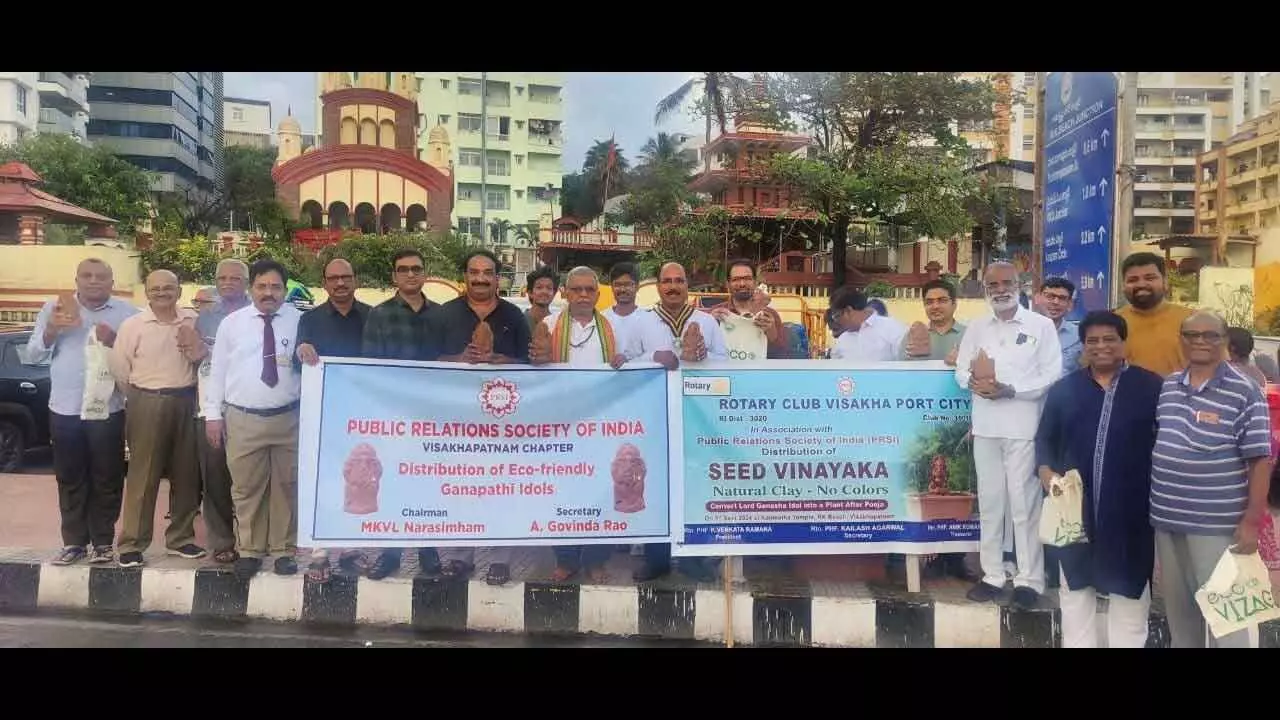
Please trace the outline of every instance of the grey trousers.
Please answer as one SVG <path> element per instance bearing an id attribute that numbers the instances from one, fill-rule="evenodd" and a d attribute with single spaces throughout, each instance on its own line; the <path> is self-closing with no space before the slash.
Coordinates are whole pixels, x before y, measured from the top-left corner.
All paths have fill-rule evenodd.
<path id="1" fill-rule="evenodd" d="M 1243 630 L 1215 639 L 1209 638 L 1203 617 L 1194 597 L 1195 593 L 1211 576 L 1222 555 L 1234 541 L 1228 536 L 1193 535 L 1155 530 L 1156 553 L 1160 566 L 1160 586 L 1174 648 L 1205 648 L 1208 641 L 1210 647 L 1227 648 L 1247 648 L 1251 646 L 1248 632 Z"/>

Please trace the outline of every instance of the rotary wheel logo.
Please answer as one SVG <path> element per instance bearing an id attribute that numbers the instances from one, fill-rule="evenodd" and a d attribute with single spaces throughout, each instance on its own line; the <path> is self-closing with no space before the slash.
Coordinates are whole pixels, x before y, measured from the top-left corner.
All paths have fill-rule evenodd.
<path id="1" fill-rule="evenodd" d="M 500 418 L 513 414 L 516 410 L 521 399 L 516 384 L 501 378 L 497 378 L 483 383 L 478 397 L 483 411 L 495 417 Z"/>
<path id="2" fill-rule="evenodd" d="M 856 388 L 855 382 L 849 377 L 845 376 L 840 378 L 837 382 L 837 391 L 843 396 L 848 396 L 852 395 Z"/>

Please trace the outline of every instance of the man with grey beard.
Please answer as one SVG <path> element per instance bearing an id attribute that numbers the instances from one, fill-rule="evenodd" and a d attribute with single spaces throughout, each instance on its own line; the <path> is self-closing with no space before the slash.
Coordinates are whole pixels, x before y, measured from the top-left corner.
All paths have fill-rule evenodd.
<path id="1" fill-rule="evenodd" d="M 969 324 L 960 345 L 956 365 L 956 382 L 973 393 L 972 430 L 980 512 L 980 556 L 984 579 L 970 590 L 967 597 L 976 602 L 994 601 L 1001 593 L 1006 581 L 1003 558 L 1007 516 L 1011 516 L 1017 562 L 1013 603 L 1025 609 L 1035 605 L 1045 586 L 1043 548 L 1037 535 L 1042 501 L 1041 485 L 1036 476 L 1034 440 L 1045 395 L 1062 371 L 1061 347 L 1054 322 L 1019 305 L 1017 271 L 1011 263 L 997 262 L 989 265 L 984 276 L 984 292 L 992 314 Z"/>

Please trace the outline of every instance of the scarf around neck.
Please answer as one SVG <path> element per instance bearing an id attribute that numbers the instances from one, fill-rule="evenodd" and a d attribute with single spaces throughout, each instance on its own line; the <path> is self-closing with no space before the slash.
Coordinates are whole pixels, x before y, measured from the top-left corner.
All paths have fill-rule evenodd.
<path id="1" fill-rule="evenodd" d="M 653 311 L 657 316 L 668 328 L 672 333 L 674 338 L 682 338 L 684 331 L 696 308 L 692 305 L 686 304 L 677 315 L 673 316 L 660 303 L 654 306 Z"/>
<path id="2" fill-rule="evenodd" d="M 569 363 L 569 354 L 571 345 L 572 319 L 568 310 L 562 312 L 557 316 L 552 336 L 552 354 L 556 361 L 562 363 Z M 599 335 L 602 359 L 603 363 L 609 363 L 617 353 L 615 337 L 610 322 L 598 311 L 593 311 L 593 317 L 595 332 Z"/>

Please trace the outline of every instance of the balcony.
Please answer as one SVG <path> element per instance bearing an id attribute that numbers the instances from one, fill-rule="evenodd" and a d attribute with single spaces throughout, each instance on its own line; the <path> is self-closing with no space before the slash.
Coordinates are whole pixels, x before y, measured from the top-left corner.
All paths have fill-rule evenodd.
<path id="1" fill-rule="evenodd" d="M 1153 178 L 1146 180 L 1136 180 L 1134 188 L 1138 191 L 1155 191 L 1170 192 L 1174 191 L 1193 192 L 1195 188 L 1194 182 L 1190 180 L 1178 180 L 1170 178 Z"/>
<path id="2" fill-rule="evenodd" d="M 539 134 L 530 132 L 528 136 L 528 141 L 531 146 L 535 148 L 554 148 L 557 154 L 563 146 L 563 137 L 559 135 L 551 135 Z"/>
<path id="3" fill-rule="evenodd" d="M 88 84 L 87 80 L 78 80 L 74 77 L 62 72 L 42 72 L 39 77 L 38 90 L 40 94 L 40 102 L 42 106 L 56 108 L 68 114 L 79 112 L 88 112 L 87 89 Z"/>

